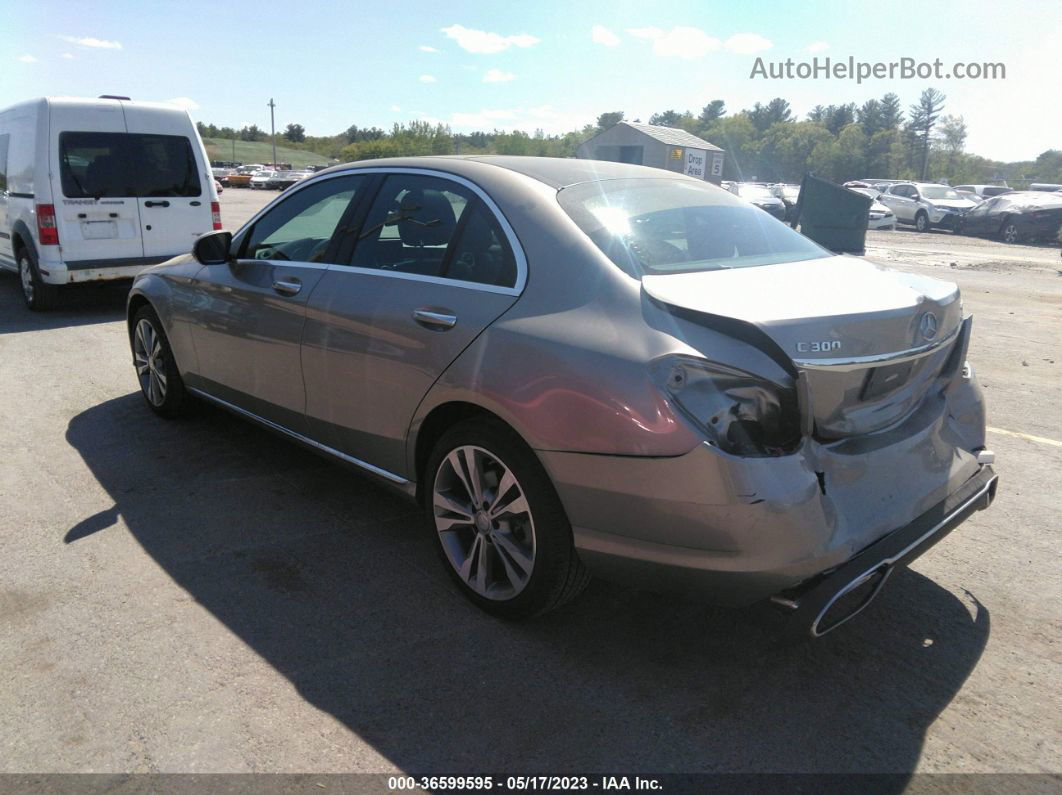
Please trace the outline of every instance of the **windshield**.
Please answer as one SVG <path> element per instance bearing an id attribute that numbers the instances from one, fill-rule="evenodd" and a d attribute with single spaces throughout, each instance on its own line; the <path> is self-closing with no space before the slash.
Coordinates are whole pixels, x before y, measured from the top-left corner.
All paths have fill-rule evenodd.
<path id="1" fill-rule="evenodd" d="M 771 192 L 765 186 L 755 185 L 743 185 L 738 188 L 740 196 L 747 199 L 775 198 Z"/>
<path id="2" fill-rule="evenodd" d="M 707 183 L 681 179 L 621 179 L 582 183 L 560 190 L 557 200 L 573 220 L 612 261 L 632 276 L 714 270 L 774 264 L 826 257 L 832 254 L 773 218 L 726 191 Z"/>
<path id="3" fill-rule="evenodd" d="M 955 190 L 947 186 L 933 185 L 924 185 L 919 188 L 921 196 L 928 199 L 959 200 L 965 198 Z"/>

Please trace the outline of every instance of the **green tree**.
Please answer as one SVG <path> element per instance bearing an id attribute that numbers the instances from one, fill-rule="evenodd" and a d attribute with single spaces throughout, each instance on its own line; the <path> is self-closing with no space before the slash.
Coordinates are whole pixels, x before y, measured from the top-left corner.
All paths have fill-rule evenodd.
<path id="1" fill-rule="evenodd" d="M 252 124 L 241 128 L 238 134 L 240 140 L 247 141 L 264 141 L 267 137 L 264 131 L 260 130 L 255 124 Z"/>
<path id="2" fill-rule="evenodd" d="M 711 101 L 703 107 L 697 119 L 704 125 L 709 125 L 724 117 L 726 114 L 725 105 L 723 100 L 716 99 Z"/>
<path id="3" fill-rule="evenodd" d="M 918 102 L 909 108 L 910 116 L 909 128 L 918 136 L 918 150 L 921 158 L 920 179 L 925 180 L 928 174 L 931 136 L 936 123 L 944 106 L 945 95 L 933 88 L 927 88 L 922 93 Z"/>
<path id="4" fill-rule="evenodd" d="M 306 138 L 305 133 L 305 129 L 301 124 L 291 123 L 286 126 L 283 136 L 288 141 L 297 143 L 304 142 Z"/>
<path id="5" fill-rule="evenodd" d="M 792 121 L 792 113 L 788 102 L 781 98 L 774 98 L 766 106 L 762 105 L 758 102 L 754 105 L 753 109 L 747 112 L 749 118 L 760 134 L 764 133 L 768 128 L 777 123 L 784 123 Z"/>
<path id="6" fill-rule="evenodd" d="M 648 124 L 670 127 L 678 127 L 682 119 L 682 114 L 674 110 L 667 110 L 663 112 L 654 114 L 650 117 Z"/>
<path id="7" fill-rule="evenodd" d="M 624 111 L 614 111 L 600 114 L 597 118 L 596 125 L 596 131 L 601 132 L 614 126 L 624 119 Z"/>
<path id="8" fill-rule="evenodd" d="M 884 95 L 880 101 L 882 125 L 884 129 L 899 129 L 903 121 L 904 114 L 901 109 L 899 96 L 891 92 Z"/>
<path id="9" fill-rule="evenodd" d="M 875 99 L 870 99 L 857 109 L 856 114 L 856 119 L 863 128 L 866 135 L 872 136 L 881 130 L 885 128 L 881 103 Z"/>

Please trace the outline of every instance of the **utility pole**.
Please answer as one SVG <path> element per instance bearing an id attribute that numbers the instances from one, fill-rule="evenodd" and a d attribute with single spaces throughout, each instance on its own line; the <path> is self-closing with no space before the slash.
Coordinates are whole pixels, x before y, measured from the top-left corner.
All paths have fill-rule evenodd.
<path id="1" fill-rule="evenodd" d="M 271 114 L 271 128 L 272 150 L 272 154 L 273 160 L 272 165 L 273 169 L 277 167 L 275 132 L 274 110 L 275 104 L 272 97 L 268 104 Z"/>

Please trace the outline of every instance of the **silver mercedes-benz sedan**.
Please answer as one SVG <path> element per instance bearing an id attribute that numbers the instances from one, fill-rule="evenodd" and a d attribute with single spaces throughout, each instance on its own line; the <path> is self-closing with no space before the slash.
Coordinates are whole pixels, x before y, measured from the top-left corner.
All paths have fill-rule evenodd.
<path id="1" fill-rule="evenodd" d="M 985 443 L 984 402 L 966 354 L 971 330 L 955 284 L 888 270 L 859 258 L 832 255 L 749 203 L 704 181 L 645 167 L 580 160 L 508 157 L 426 157 L 370 161 L 331 168 L 290 188 L 238 231 L 203 235 L 192 253 L 144 271 L 133 283 L 127 312 L 134 364 L 149 408 L 171 418 L 199 399 L 215 403 L 395 486 L 417 501 L 446 567 L 462 592 L 489 612 L 514 617 L 543 613 L 580 593 L 591 573 L 653 589 L 695 592 L 723 605 L 772 601 L 802 633 L 821 635 L 858 613 L 891 575 L 993 499 L 997 481 Z"/>

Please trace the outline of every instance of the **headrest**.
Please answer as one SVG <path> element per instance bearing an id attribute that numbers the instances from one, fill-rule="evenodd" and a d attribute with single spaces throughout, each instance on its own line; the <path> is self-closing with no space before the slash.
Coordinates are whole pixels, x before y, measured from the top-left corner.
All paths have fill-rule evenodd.
<path id="1" fill-rule="evenodd" d="M 398 231 L 403 244 L 411 246 L 436 246 L 448 243 L 452 236 L 456 225 L 456 220 L 452 204 L 440 190 L 412 190 L 402 198 L 397 208 L 403 219 L 398 224 Z"/>

